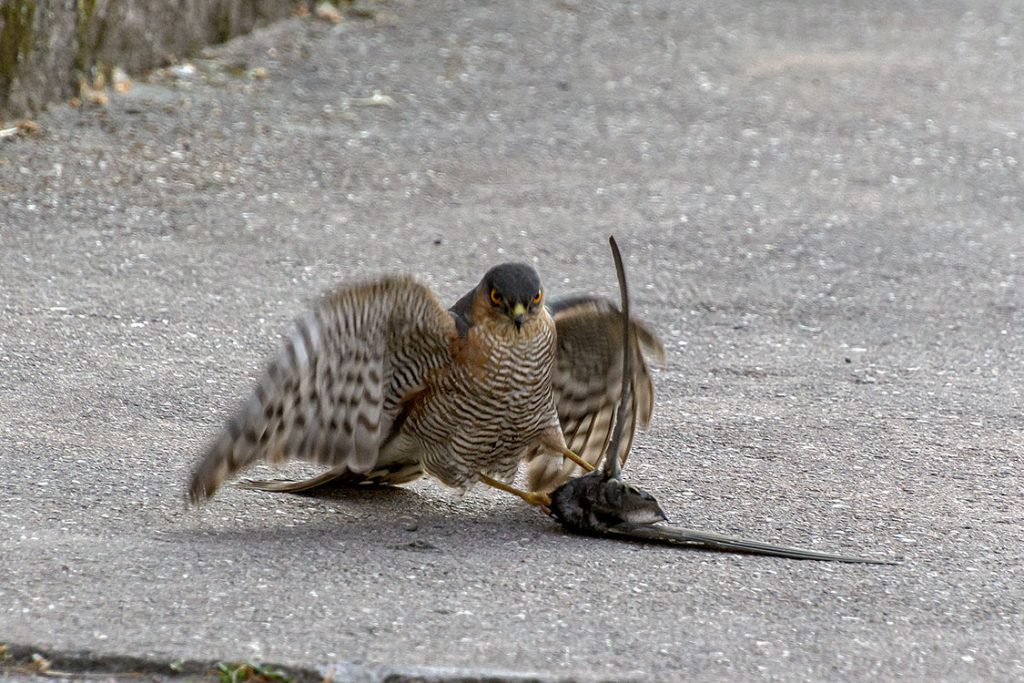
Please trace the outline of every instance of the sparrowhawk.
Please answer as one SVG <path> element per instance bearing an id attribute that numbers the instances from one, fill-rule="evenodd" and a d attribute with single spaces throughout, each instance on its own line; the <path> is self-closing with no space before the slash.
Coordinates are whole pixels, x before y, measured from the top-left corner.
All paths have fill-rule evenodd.
<path id="1" fill-rule="evenodd" d="M 211 497 L 224 481 L 252 463 L 300 459 L 329 466 L 325 473 L 301 482 L 256 482 L 256 489 L 299 491 L 331 482 L 401 484 L 426 474 L 461 491 L 480 481 L 514 493 L 534 504 L 547 504 L 549 492 L 582 467 L 590 469 L 604 456 L 621 393 L 624 328 L 614 304 L 589 295 L 548 303 L 537 272 L 527 264 L 507 263 L 492 268 L 475 287 L 447 311 L 428 288 L 408 276 L 391 276 L 334 289 L 298 320 L 246 402 L 214 440 L 194 470 L 188 493 L 193 503 Z M 662 344 L 645 324 L 632 321 L 633 360 L 621 458 L 627 455 L 635 427 L 650 422 L 654 387 L 641 349 L 663 358 Z M 521 461 L 528 462 L 528 493 L 511 486 Z"/>

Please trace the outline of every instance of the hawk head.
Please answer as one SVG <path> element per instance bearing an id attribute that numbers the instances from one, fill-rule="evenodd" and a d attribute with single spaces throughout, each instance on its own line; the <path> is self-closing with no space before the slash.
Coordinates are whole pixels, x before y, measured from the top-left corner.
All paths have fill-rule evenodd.
<path id="1" fill-rule="evenodd" d="M 477 311 L 484 307 L 492 319 L 508 321 L 518 330 L 528 321 L 543 312 L 543 291 L 538 274 L 531 266 L 521 263 L 506 263 L 494 267 L 486 273 L 477 288 L 478 301 L 482 300 L 483 305 L 478 304 Z"/>

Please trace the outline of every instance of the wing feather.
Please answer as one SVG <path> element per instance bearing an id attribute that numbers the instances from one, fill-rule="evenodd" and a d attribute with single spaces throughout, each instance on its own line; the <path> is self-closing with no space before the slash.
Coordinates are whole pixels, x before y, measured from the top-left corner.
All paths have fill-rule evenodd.
<path id="1" fill-rule="evenodd" d="M 549 307 L 555 321 L 558 343 L 552 382 L 557 411 L 567 446 L 596 467 L 610 441 L 622 387 L 623 328 L 619 310 L 610 302 L 599 297 L 580 296 L 554 302 Z M 636 427 L 646 428 L 651 419 L 654 400 L 654 388 L 644 352 L 651 354 L 661 363 L 664 359 L 664 350 L 656 335 L 643 323 L 634 319 L 632 325 L 636 349 L 633 362 L 632 379 L 624 435 L 616 456 L 623 462 L 628 454 Z M 562 474 L 563 479 L 579 468 L 567 464 Z"/>
<path id="2" fill-rule="evenodd" d="M 456 333 L 453 319 L 428 288 L 407 277 L 388 277 L 376 281 L 340 287 L 324 296 L 311 311 L 297 320 L 249 398 L 207 450 L 195 470 L 188 490 L 193 503 L 212 496 L 224 480 L 256 461 L 278 463 L 294 458 L 330 466 L 335 473 L 367 473 L 377 465 L 381 445 L 390 435 L 407 397 L 421 388 L 428 373 L 451 362 L 451 342 Z"/>

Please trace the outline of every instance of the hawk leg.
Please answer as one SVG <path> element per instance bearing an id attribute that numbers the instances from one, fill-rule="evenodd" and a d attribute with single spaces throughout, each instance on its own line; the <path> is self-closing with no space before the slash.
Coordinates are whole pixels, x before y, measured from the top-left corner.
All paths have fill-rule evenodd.
<path id="1" fill-rule="evenodd" d="M 586 472 L 592 472 L 596 467 L 569 449 L 564 447 L 559 449 L 562 455 L 581 467 Z"/>
<path id="2" fill-rule="evenodd" d="M 550 496 L 544 493 L 525 491 L 480 473 L 479 480 L 483 483 L 494 488 L 510 493 L 520 498 L 531 505 L 539 506 L 546 511 L 549 507 L 551 502 Z"/>

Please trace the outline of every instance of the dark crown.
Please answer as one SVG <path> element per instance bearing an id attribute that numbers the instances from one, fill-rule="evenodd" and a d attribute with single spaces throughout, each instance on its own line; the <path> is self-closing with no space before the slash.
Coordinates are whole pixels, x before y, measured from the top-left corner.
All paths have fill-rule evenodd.
<path id="1" fill-rule="evenodd" d="M 529 304 L 541 289 L 540 279 L 537 273 L 531 266 L 521 263 L 507 263 L 496 266 L 487 272 L 482 282 L 486 291 L 496 290 L 503 300 L 509 303 L 518 303 Z"/>

